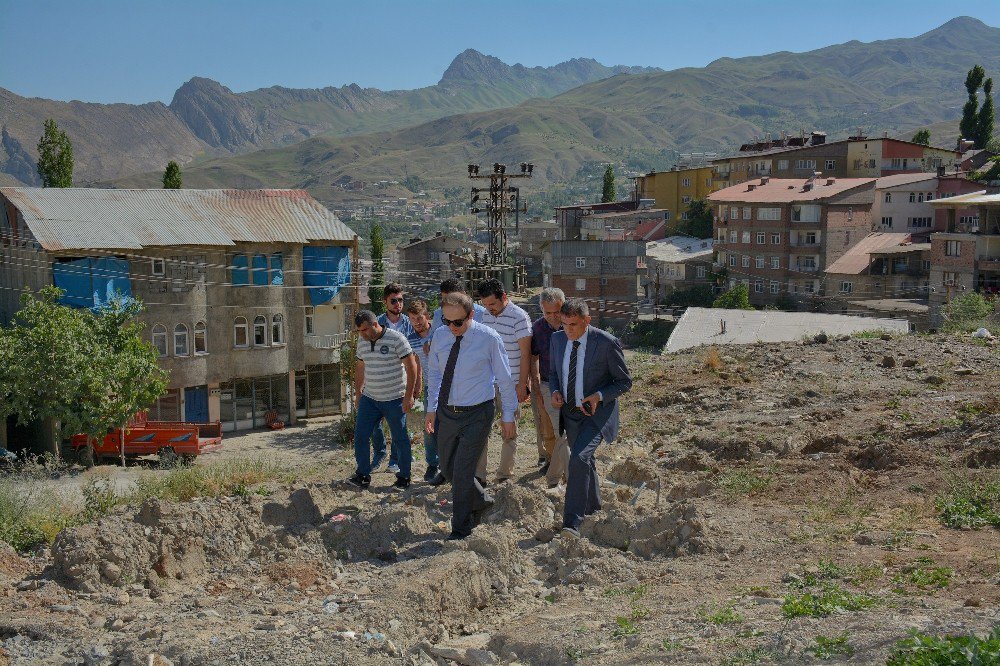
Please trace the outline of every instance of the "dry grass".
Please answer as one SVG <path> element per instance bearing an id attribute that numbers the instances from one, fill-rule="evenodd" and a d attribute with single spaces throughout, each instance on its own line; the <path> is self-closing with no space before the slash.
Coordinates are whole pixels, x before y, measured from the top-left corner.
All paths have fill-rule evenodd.
<path id="1" fill-rule="evenodd" d="M 717 348 L 713 346 L 714 347 L 709 347 L 705 354 L 705 357 L 703 363 L 704 368 L 713 372 L 719 372 L 724 368 L 724 364 L 721 359 Z"/>

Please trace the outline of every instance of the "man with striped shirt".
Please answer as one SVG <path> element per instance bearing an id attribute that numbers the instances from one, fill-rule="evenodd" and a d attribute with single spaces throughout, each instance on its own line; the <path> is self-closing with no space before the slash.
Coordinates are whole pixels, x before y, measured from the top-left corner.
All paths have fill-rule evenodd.
<path id="1" fill-rule="evenodd" d="M 361 489 L 367 489 L 371 481 L 372 462 L 370 440 L 373 431 L 383 417 L 388 422 L 398 459 L 399 469 L 394 488 L 402 490 L 410 485 L 411 449 L 406 424 L 406 416 L 413 404 L 419 368 L 406 337 L 397 331 L 380 325 L 371 310 L 361 310 L 354 318 L 359 337 L 356 353 L 355 395 L 357 407 L 354 442 L 357 470 L 347 482 Z"/>
<path id="2" fill-rule="evenodd" d="M 477 290 L 481 302 L 487 311 L 483 318 L 483 323 L 497 332 L 503 342 L 508 357 L 511 375 L 515 383 L 517 400 L 521 404 L 529 398 L 529 376 L 528 367 L 531 357 L 531 320 L 526 311 L 510 301 L 500 280 L 493 278 L 480 283 Z M 512 478 L 517 441 L 516 434 L 513 438 L 504 437 L 500 463 L 497 474 L 497 481 L 503 481 Z M 497 393 L 498 410 L 500 397 Z"/>

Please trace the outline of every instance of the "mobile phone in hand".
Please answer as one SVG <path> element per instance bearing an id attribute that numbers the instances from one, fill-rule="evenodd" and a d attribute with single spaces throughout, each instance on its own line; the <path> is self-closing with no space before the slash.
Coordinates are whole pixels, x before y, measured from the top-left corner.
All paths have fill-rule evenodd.
<path id="1" fill-rule="evenodd" d="M 593 408 L 591 403 L 585 401 L 581 403 L 581 409 L 585 414 L 589 416 L 593 416 Z"/>

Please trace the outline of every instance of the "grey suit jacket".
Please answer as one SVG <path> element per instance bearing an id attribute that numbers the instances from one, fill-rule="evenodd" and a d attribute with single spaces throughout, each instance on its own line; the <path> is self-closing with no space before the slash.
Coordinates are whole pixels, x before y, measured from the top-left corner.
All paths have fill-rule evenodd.
<path id="1" fill-rule="evenodd" d="M 632 380 L 626 364 L 620 343 L 615 337 L 598 328 L 589 325 L 585 359 L 578 359 L 578 367 L 582 368 L 584 397 L 599 391 L 604 398 L 593 417 L 605 440 L 611 442 L 617 437 L 619 426 L 618 398 L 632 387 Z M 550 343 L 550 386 L 561 392 L 565 380 L 563 376 L 563 361 L 568 341 L 565 331 L 553 332 Z M 570 405 L 563 409 L 572 409 Z"/>

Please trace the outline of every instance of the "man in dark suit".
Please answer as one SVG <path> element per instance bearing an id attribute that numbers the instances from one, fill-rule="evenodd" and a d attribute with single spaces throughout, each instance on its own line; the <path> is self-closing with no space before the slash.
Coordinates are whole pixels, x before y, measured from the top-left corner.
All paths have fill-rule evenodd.
<path id="1" fill-rule="evenodd" d="M 559 409 L 570 448 L 563 528 L 564 532 L 577 536 L 584 517 L 600 510 L 599 483 L 594 458 L 597 446 L 604 440 L 611 442 L 617 437 L 619 424 L 618 398 L 632 387 L 632 382 L 619 341 L 613 336 L 590 325 L 589 307 L 583 299 L 568 299 L 561 308 L 563 329 L 552 334 L 550 345 L 550 387 L 554 389 L 551 398 L 553 406 Z"/>

